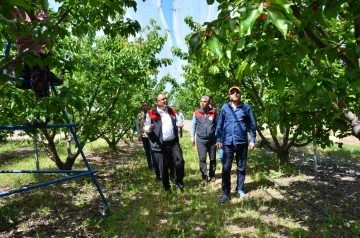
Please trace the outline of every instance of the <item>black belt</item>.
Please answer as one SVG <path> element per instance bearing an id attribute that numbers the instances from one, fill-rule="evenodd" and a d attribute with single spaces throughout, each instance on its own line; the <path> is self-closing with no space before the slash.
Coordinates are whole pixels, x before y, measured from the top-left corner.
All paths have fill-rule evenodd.
<path id="1" fill-rule="evenodd" d="M 176 143 L 176 142 L 175 138 L 174 140 L 168 141 L 163 141 L 163 144 L 166 145 L 171 145 Z"/>

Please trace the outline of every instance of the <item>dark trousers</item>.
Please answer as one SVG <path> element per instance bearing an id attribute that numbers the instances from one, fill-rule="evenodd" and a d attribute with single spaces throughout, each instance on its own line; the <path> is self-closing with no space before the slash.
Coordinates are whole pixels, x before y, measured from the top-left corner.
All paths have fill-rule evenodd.
<path id="1" fill-rule="evenodd" d="M 156 177 L 160 177 L 159 167 L 156 160 L 155 161 L 155 157 L 151 150 L 151 148 L 149 140 L 147 137 L 142 137 L 143 148 L 144 148 L 146 156 L 148 167 L 150 169 L 154 169 L 155 171 Z"/>
<path id="2" fill-rule="evenodd" d="M 174 141 L 170 141 L 172 142 L 164 142 L 163 146 L 163 150 L 160 152 L 155 152 L 154 150 L 154 155 L 159 167 L 160 175 L 161 176 L 164 189 L 166 190 L 170 189 L 169 174 L 169 165 L 173 164 L 175 169 L 176 175 L 175 181 L 178 183 L 183 184 L 184 170 L 185 163 L 182 154 L 181 148 L 178 142 Z"/>
<path id="3" fill-rule="evenodd" d="M 247 160 L 248 144 L 246 143 L 247 144 L 229 145 L 223 145 L 223 158 L 222 181 L 222 188 L 223 194 L 229 195 L 231 190 L 231 171 L 233 159 L 235 154 L 236 161 L 237 167 L 237 183 L 236 190 L 244 190 L 245 175 L 245 171 Z"/>
<path id="4" fill-rule="evenodd" d="M 209 155 L 210 163 L 209 172 L 209 176 L 210 178 L 215 177 L 216 165 L 216 141 L 201 141 L 197 140 L 196 142 L 198 155 L 199 159 L 199 164 L 200 170 L 202 177 L 202 179 L 207 179 L 207 174 L 208 174 L 207 170 L 207 166 L 206 159 L 208 153 Z"/>
<path id="5" fill-rule="evenodd" d="M 182 127 L 178 127 L 178 131 L 179 137 L 183 137 L 183 128 Z"/>
<path id="6" fill-rule="evenodd" d="M 154 168 L 153 167 L 152 159 L 152 155 L 149 139 L 146 137 L 142 137 L 143 148 L 144 148 L 147 161 L 148 167 L 150 169 Z"/>
<path id="7" fill-rule="evenodd" d="M 48 66 L 45 66 L 35 65 L 31 67 L 25 63 L 24 67 L 23 76 L 24 78 L 28 78 L 30 79 L 31 87 L 35 94 L 35 98 L 38 99 L 45 97 L 48 97 L 50 93 L 49 91 L 50 83 L 49 79 L 50 71 Z M 40 54 L 41 58 L 41 60 L 45 60 L 47 56 L 48 55 Z"/>

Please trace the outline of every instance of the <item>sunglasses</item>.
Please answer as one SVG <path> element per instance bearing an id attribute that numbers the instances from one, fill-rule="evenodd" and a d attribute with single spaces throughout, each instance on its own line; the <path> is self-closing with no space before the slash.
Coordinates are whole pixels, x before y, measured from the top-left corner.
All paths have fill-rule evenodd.
<path id="1" fill-rule="evenodd" d="M 232 91 L 231 90 L 230 95 L 236 94 L 240 94 L 240 92 L 238 91 Z"/>

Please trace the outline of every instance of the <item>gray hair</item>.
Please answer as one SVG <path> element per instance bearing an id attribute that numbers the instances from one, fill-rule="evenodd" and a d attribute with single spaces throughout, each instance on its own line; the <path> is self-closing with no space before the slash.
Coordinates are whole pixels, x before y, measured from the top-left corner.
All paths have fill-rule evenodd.
<path id="1" fill-rule="evenodd" d="M 206 95 L 201 96 L 201 99 L 205 99 L 205 100 L 209 101 L 210 97 Z"/>

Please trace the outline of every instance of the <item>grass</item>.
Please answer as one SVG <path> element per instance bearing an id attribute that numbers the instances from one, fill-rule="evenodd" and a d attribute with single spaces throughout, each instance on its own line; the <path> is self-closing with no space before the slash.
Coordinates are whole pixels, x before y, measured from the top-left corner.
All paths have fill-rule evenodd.
<path id="1" fill-rule="evenodd" d="M 216 174 L 218 180 L 214 183 L 209 183 L 204 187 L 200 186 L 200 175 L 196 149 L 190 145 L 187 132 L 181 142 L 186 164 L 185 193 L 175 190 L 170 194 L 164 192 L 160 183 L 155 181 L 155 173 L 147 169 L 145 158 L 140 144 L 124 146 L 117 152 L 107 150 L 106 143 L 100 140 L 85 147 L 88 158 L 93 168 L 99 170 L 97 176 L 102 189 L 111 207 L 108 215 L 103 218 L 98 211 L 101 200 L 90 178 L 83 178 L 56 185 L 49 186 L 23 193 L 0 198 L 0 237 L 11 233 L 17 237 L 48 237 L 52 235 L 59 237 L 332 237 L 336 236 L 349 237 L 360 232 L 359 221 L 355 218 L 360 206 L 359 197 L 347 202 L 340 196 L 334 206 L 333 197 L 327 198 L 320 187 L 314 187 L 307 182 L 309 172 L 294 164 L 279 167 L 276 157 L 272 154 L 258 149 L 249 153 L 249 158 L 246 185 L 249 198 L 242 200 L 234 195 L 228 204 L 219 204 L 217 200 L 221 193 L 221 166 L 218 162 Z M 0 187 L 13 187 L 36 182 L 36 177 L 16 174 L 12 177 L 0 175 Z M 0 161 L 0 169 L 28 168 L 34 169 L 34 159 L 32 154 L 16 157 L 16 159 L 5 164 Z M 0 152 L 1 156 L 17 148 L 26 149 L 28 145 L 21 142 L 10 142 L 2 147 Z M 296 194 L 308 200 L 325 211 L 328 217 L 323 216 L 307 204 L 299 200 L 290 194 Z M 41 168 L 54 168 L 53 162 L 41 155 Z M 338 204 L 349 204 L 354 211 L 354 216 L 343 211 Z M 285 187 L 278 188 L 269 178 L 275 180 Z M 359 151 L 354 149 L 347 158 L 351 159 Z M 77 169 L 83 166 L 80 158 L 76 163 Z M 341 153 L 329 150 L 323 153 Z M 232 184 L 236 181 L 233 173 Z"/>

